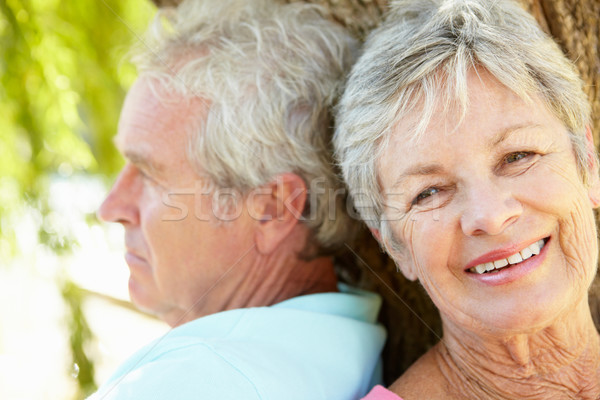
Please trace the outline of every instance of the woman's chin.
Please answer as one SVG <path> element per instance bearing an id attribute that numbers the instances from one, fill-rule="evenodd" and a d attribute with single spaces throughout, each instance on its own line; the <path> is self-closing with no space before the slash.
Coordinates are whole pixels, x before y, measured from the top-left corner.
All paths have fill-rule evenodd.
<path id="1" fill-rule="evenodd" d="M 490 335 L 502 337 L 523 334 L 533 334 L 551 326 L 560 318 L 555 314 L 536 313 L 534 314 L 524 315 L 516 313 L 515 315 L 508 315 L 491 322 L 488 324 L 480 327 L 481 331 Z"/>
<path id="2" fill-rule="evenodd" d="M 572 290 L 562 290 L 555 292 L 553 296 L 548 292 L 535 294 L 530 292 L 526 297 L 511 299 L 497 299 L 493 304 L 483 305 L 475 309 L 467 310 L 459 316 L 455 313 L 446 313 L 445 322 L 469 330 L 476 334 L 498 336 L 521 334 L 530 334 L 547 328 L 557 323 L 562 323 L 576 313 L 577 305 L 587 298 L 585 292 L 580 296 L 575 296 Z"/>

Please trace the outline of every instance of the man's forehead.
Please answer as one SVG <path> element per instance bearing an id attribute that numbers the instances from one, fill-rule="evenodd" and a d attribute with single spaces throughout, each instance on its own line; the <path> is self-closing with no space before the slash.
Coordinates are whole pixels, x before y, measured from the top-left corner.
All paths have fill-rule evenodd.
<path id="1" fill-rule="evenodd" d="M 122 149 L 128 140 L 143 141 L 149 136 L 161 132 L 171 133 L 189 131 L 193 124 L 207 115 L 207 100 L 196 96 L 186 97 L 179 94 L 169 93 L 166 88 L 155 79 L 142 76 L 134 84 L 128 93 L 121 112 L 116 143 Z"/>
<path id="2" fill-rule="evenodd" d="M 150 99 L 165 108 L 172 108 L 177 109 L 186 107 L 191 108 L 201 107 L 208 108 L 210 101 L 207 94 L 192 88 L 189 83 L 184 82 L 175 71 L 175 75 L 155 76 L 149 73 L 144 73 L 138 77 L 128 92 L 127 97 L 134 96 L 138 96 L 144 99 Z"/>
<path id="3" fill-rule="evenodd" d="M 175 86 L 166 86 L 162 81 L 155 77 L 147 75 L 141 75 L 134 83 L 128 92 L 124 102 L 121 114 L 121 119 L 129 114 L 140 114 L 155 118 L 156 122 L 174 120 L 183 122 L 194 117 L 205 117 L 211 102 L 204 95 L 189 91 L 184 94 Z M 172 78 L 176 81 L 177 77 Z"/>

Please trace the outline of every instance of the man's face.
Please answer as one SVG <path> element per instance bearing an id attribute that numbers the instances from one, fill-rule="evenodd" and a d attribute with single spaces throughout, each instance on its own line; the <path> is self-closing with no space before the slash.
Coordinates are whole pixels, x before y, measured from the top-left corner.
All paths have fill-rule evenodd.
<path id="1" fill-rule="evenodd" d="M 121 223 L 125 229 L 126 260 L 130 269 L 129 290 L 132 301 L 140 308 L 156 314 L 173 326 L 225 309 L 235 295 L 243 275 L 243 266 L 251 264 L 255 253 L 253 230 L 256 222 L 245 213 L 233 221 L 223 222 L 213 212 L 212 195 L 202 195 L 198 189 L 205 182 L 194 170 L 186 154 L 191 116 L 204 116 L 207 111 L 206 102 L 198 98 L 186 101 L 171 97 L 161 102 L 150 88 L 148 79 L 142 77 L 132 88 L 127 97 L 122 111 L 116 143 L 127 162 L 99 211 L 100 218 L 106 221 Z"/>

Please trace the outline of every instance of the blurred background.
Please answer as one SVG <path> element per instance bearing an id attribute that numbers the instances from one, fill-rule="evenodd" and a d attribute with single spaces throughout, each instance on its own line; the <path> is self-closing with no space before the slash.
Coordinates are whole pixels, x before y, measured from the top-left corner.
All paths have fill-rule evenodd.
<path id="1" fill-rule="evenodd" d="M 0 0 L 0 241 L 0 399 L 82 399 L 95 390 L 125 358 L 147 342 L 167 331 L 166 324 L 138 312 L 128 302 L 127 282 L 128 271 L 123 260 L 122 228 L 99 223 L 94 213 L 123 163 L 112 143 L 124 94 L 135 79 L 135 70 L 127 61 L 127 51 L 140 37 L 156 10 L 152 2 L 145 0 L 60 1 L 56 0 Z"/>

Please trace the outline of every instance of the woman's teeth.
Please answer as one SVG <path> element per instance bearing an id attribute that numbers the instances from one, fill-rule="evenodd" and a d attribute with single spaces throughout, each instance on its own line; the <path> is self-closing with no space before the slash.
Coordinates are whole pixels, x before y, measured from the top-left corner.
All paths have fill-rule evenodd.
<path id="1" fill-rule="evenodd" d="M 483 263 L 469 269 L 470 272 L 481 274 L 491 271 L 500 269 L 509 265 L 516 264 L 525 260 L 535 255 L 539 254 L 545 243 L 543 239 L 541 239 L 519 252 L 512 255 L 507 258 L 496 260 L 492 262 Z"/>

